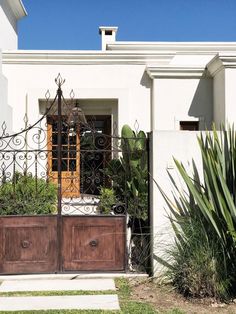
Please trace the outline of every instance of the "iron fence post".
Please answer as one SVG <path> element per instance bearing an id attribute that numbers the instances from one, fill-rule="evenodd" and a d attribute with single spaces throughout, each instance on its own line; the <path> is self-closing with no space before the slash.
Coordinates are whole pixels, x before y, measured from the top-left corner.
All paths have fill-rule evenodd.
<path id="1" fill-rule="evenodd" d="M 58 230 L 57 228 L 58 236 L 58 272 L 62 272 L 63 268 L 62 261 L 62 178 L 61 174 L 62 170 L 62 107 L 62 101 L 62 97 L 61 82 L 59 79 L 58 84 L 58 88 L 57 92 L 58 100 L 58 125 L 57 152 L 58 164 L 57 168 L 58 172 L 58 181 L 57 202 L 58 200 L 57 208 L 58 212 L 57 213 L 57 218 Z"/>

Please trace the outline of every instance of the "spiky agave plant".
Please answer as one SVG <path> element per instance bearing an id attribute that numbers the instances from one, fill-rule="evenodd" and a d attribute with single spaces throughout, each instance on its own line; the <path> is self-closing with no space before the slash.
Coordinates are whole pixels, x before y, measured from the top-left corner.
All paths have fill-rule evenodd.
<path id="1" fill-rule="evenodd" d="M 175 187 L 174 198 L 174 202 L 161 190 L 170 210 L 169 218 L 176 235 L 175 246 L 169 252 L 173 261 L 171 264 L 164 263 L 170 267 L 168 273 L 179 291 L 186 295 L 201 297 L 207 296 L 225 299 L 234 294 L 236 289 L 236 139 L 234 127 L 222 128 L 218 133 L 214 128 L 212 132 L 207 132 L 198 136 L 198 142 L 201 150 L 203 178 L 202 183 L 198 169 L 193 161 L 193 174 L 192 178 L 181 163 L 175 160 L 175 164 L 187 187 L 187 193 L 181 190 L 171 175 L 169 175 L 171 180 Z"/>

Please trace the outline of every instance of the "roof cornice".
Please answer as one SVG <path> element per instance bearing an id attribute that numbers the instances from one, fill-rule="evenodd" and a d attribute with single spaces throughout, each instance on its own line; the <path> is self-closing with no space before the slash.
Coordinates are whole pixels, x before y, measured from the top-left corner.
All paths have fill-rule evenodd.
<path id="1" fill-rule="evenodd" d="M 160 78 L 198 78 L 207 77 L 209 76 L 205 68 L 206 67 L 186 66 L 179 66 L 172 65 L 168 66 L 147 66 L 146 70 L 151 79 Z"/>
<path id="2" fill-rule="evenodd" d="M 212 76 L 214 77 L 217 73 L 223 69 L 232 68 L 236 68 L 236 53 L 234 54 L 225 54 L 219 53 L 208 63 L 207 68 Z"/>
<path id="3" fill-rule="evenodd" d="M 236 52 L 236 42 L 119 42 L 112 43 L 107 45 L 107 50 L 119 51 L 120 50 L 125 51 L 123 50 L 136 51 L 171 51 L 176 53 L 179 52 L 190 52 L 199 53 L 208 52 L 208 53 L 227 52 L 232 51 Z"/>
<path id="4" fill-rule="evenodd" d="M 20 19 L 26 16 L 27 16 L 27 12 L 21 0 L 7 0 L 7 2 L 16 18 L 16 19 Z"/>
<path id="5" fill-rule="evenodd" d="M 123 65 L 132 64 L 138 64 L 142 65 L 153 64 L 168 64 L 172 59 L 174 55 L 172 54 L 156 54 L 151 52 L 145 54 L 137 52 L 123 52 L 91 51 L 26 51 L 18 50 L 16 51 L 3 51 L 2 56 L 2 63 L 5 64 L 64 64 L 74 65 L 79 64 L 85 65 L 90 64 L 110 64 L 114 65 L 125 64 Z"/>

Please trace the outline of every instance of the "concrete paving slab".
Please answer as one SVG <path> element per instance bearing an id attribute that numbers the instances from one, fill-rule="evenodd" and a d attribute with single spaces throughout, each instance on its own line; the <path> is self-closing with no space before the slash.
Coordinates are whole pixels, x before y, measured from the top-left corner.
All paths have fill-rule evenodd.
<path id="1" fill-rule="evenodd" d="M 0 275 L 0 281 L 11 280 L 60 280 L 68 280 L 75 279 L 73 280 L 81 279 L 92 278 L 90 279 L 103 278 L 116 278 L 120 277 L 127 278 L 147 278 L 148 276 L 147 274 L 141 273 L 90 273 L 86 272 L 88 273 L 70 273 L 64 274 L 66 273 L 56 274 L 36 274 L 14 275 Z"/>
<path id="2" fill-rule="evenodd" d="M 30 291 L 71 291 L 75 290 L 90 291 L 99 291 L 112 290 L 116 290 L 115 284 L 113 279 L 82 279 L 78 280 L 27 280 L 21 281 L 4 281 L 0 286 L 0 292 L 9 292 Z"/>
<path id="3" fill-rule="evenodd" d="M 120 309 L 117 295 L 92 295 L 88 296 L 84 295 L 78 296 L 56 296 L 34 297 L 0 297 L 0 311 L 25 311 L 29 310 L 33 311 L 40 310 L 74 309 L 83 310 L 118 310 Z"/>

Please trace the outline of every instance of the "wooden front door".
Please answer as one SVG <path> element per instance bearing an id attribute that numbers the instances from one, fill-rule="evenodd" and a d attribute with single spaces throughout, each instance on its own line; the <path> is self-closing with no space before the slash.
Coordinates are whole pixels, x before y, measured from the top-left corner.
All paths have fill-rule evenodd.
<path id="1" fill-rule="evenodd" d="M 66 121 L 66 117 L 62 117 L 62 138 L 61 136 L 62 151 L 61 174 L 62 178 L 62 196 L 70 198 L 80 196 L 80 139 L 78 131 L 74 132 L 70 132 L 68 125 L 65 121 Z M 47 116 L 48 136 L 48 166 L 49 180 L 57 185 L 58 177 L 58 116 Z"/>

